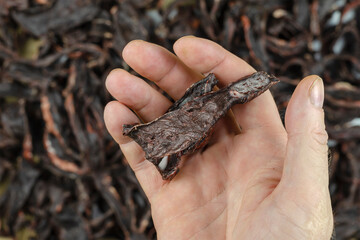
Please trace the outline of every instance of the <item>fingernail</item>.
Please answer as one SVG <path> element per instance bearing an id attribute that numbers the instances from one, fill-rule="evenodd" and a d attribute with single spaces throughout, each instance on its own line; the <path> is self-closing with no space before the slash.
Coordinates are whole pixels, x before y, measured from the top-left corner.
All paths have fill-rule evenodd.
<path id="1" fill-rule="evenodd" d="M 317 77 L 312 84 L 310 88 L 310 101 L 314 106 L 318 108 L 322 108 L 323 107 L 324 97 L 324 87 L 322 79 L 319 77 Z"/>

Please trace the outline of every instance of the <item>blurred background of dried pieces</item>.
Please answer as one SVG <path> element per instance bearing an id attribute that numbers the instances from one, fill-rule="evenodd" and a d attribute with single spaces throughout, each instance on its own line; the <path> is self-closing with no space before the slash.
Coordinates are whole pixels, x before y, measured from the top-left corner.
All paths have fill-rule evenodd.
<path id="1" fill-rule="evenodd" d="M 311 74 L 318 74 L 325 80 L 325 106 L 327 129 L 330 135 L 331 181 L 330 188 L 335 215 L 337 239 L 360 239 L 360 35 L 360 0 L 300 0 L 296 1 L 278 0 L 198 0 L 12 0 L 0 0 L 0 237 L 15 237 L 19 239 L 156 239 L 156 234 L 152 222 L 148 202 L 120 150 L 106 131 L 102 117 L 104 106 L 111 98 L 104 88 L 104 80 L 111 69 L 120 67 L 132 72 L 122 58 L 121 53 L 126 43 L 134 39 L 142 39 L 159 44 L 171 50 L 174 42 L 180 37 L 189 34 L 208 38 L 219 43 L 251 64 L 258 70 L 265 70 L 277 76 L 283 81 L 272 89 L 282 117 L 292 92 L 302 77 Z"/>

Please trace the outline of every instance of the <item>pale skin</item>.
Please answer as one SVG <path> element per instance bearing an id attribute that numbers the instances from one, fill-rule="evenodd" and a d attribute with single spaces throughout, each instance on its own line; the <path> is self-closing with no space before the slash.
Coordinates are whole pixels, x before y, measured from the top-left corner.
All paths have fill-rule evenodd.
<path id="1" fill-rule="evenodd" d="M 138 118 L 129 108 L 133 109 L 146 123 L 163 114 L 172 103 L 139 78 L 121 69 L 116 69 L 110 73 L 106 81 L 106 87 L 115 99 L 106 106 L 104 113 L 105 122 L 109 132 L 119 145 L 139 181 L 151 204 L 152 216 L 159 239 L 330 239 L 333 227 L 333 218 L 328 187 L 327 135 L 325 129 L 322 106 L 323 98 L 323 87 L 322 80 L 316 76 L 309 76 L 301 81 L 292 96 L 287 108 L 284 128 L 273 98 L 269 90 L 249 103 L 233 106 L 233 118 L 228 116 L 218 122 L 206 150 L 184 157 L 180 172 L 172 181 L 163 181 L 155 166 L 144 158 L 144 153 L 138 144 L 122 134 L 122 124 L 139 122 Z M 199 80 L 207 73 L 213 72 L 220 81 L 219 88 L 255 71 L 250 65 L 213 42 L 199 38 L 188 36 L 180 39 L 173 45 L 176 56 L 160 46 L 143 41 L 132 41 L 124 48 L 123 58 L 136 72 L 155 83 L 175 99 L 179 99 L 192 83 Z M 236 129 L 241 125 L 241 133 Z"/>

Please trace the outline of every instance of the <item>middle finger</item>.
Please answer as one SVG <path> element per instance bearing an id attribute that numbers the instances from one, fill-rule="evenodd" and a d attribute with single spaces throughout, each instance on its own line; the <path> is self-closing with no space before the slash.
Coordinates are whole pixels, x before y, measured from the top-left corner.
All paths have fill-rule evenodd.
<path id="1" fill-rule="evenodd" d="M 176 100 L 180 98 L 188 87 L 195 82 L 204 77 L 201 74 L 189 68 L 173 54 L 164 48 L 160 46 L 140 40 L 134 40 L 126 45 L 123 51 L 123 57 L 127 64 L 131 67 L 138 73 L 144 77 L 154 82 L 172 97 Z"/>
<path id="2" fill-rule="evenodd" d="M 121 103 L 132 109 L 140 118 L 146 122 L 153 120 L 161 115 L 171 106 L 171 102 L 163 95 L 141 79 L 133 75 L 122 69 L 114 69 L 108 76 L 106 80 L 106 86 L 111 95 L 115 98 Z"/>

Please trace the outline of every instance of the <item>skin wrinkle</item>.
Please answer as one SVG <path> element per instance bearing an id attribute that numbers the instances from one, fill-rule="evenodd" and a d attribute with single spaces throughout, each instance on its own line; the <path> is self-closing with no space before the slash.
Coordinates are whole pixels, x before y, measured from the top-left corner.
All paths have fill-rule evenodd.
<path id="1" fill-rule="evenodd" d="M 262 122 L 261 125 L 251 127 L 245 128 L 247 129 L 242 129 L 242 133 L 245 133 L 255 131 L 262 131 L 266 132 L 267 129 L 272 129 L 270 130 L 274 131 L 274 127 L 272 122 L 270 121 L 266 122 Z M 279 131 L 279 135 L 285 135 L 286 133 L 286 131 L 282 125 L 279 129 L 275 129 L 278 131 Z M 267 91 L 269 91 L 268 89 Z"/>
<path id="2" fill-rule="evenodd" d="M 271 142 L 271 143 L 273 146 L 272 150 L 273 149 L 277 149 L 272 155 L 268 157 L 271 160 L 266 164 L 270 164 L 274 162 L 282 162 L 284 161 L 286 152 L 284 150 L 285 146 L 286 148 L 287 140 L 286 133 L 283 129 L 279 129 L 278 131 L 272 133 L 270 137 L 269 135 L 269 138 L 276 139 L 283 138 L 279 141 L 275 142 Z M 250 130 L 252 131 L 247 131 L 248 133 L 253 131 L 255 130 L 259 131 L 263 131 L 267 132 L 265 130 L 253 129 Z"/>
<path id="3" fill-rule="evenodd" d="M 316 129 L 310 129 L 312 130 L 308 130 L 308 132 L 300 131 L 292 131 L 287 133 L 288 137 L 288 141 L 291 141 L 292 138 L 307 138 L 308 135 L 318 134 L 322 134 L 320 135 L 325 138 L 325 137 L 328 138 L 328 136 L 326 132 L 323 132 Z M 315 141 L 321 145 L 327 145 L 327 140 L 326 138 L 326 143 L 324 139 L 320 139 L 324 141 L 319 141 L 312 136 L 312 140 L 313 139 L 318 141 Z M 325 131 L 325 129 L 323 130 Z"/>
<path id="4" fill-rule="evenodd" d="M 226 139 L 227 141 L 225 142 L 229 144 L 225 144 L 224 148 L 225 152 L 225 159 L 230 159 L 229 148 L 233 148 L 233 139 Z M 226 171 L 226 167 L 224 166 L 225 162 L 224 164 L 225 161 L 221 161 L 222 166 L 223 170 L 223 172 L 224 172 L 226 176 L 225 175 L 226 179 L 226 182 L 228 182 L 229 176 L 228 172 Z M 227 184 L 226 187 L 227 189 Z"/>
<path id="5" fill-rule="evenodd" d="M 293 139 L 293 138 L 298 141 L 300 145 L 297 148 L 302 147 L 313 150 L 312 151 L 314 155 L 315 153 L 315 156 L 313 157 L 326 156 L 326 160 L 327 159 L 328 149 L 327 144 L 322 144 L 320 147 L 316 144 L 310 141 L 300 141 L 301 137 L 298 136 L 304 136 L 304 140 L 307 137 L 303 134 L 296 134 L 298 135 L 290 134 L 292 135 L 288 135 L 288 142 L 290 142 L 294 143 L 295 141 L 289 139 Z M 293 146 L 289 146 L 292 148 L 295 148 L 294 144 Z M 313 139 L 315 138 L 310 138 Z M 309 150 L 308 152 L 310 152 Z M 326 167 L 327 169 L 327 166 Z"/>
<path id="6" fill-rule="evenodd" d="M 260 158 L 268 158 L 268 162 L 263 163 L 262 164 L 262 165 L 259 165 L 259 164 L 261 164 L 261 163 L 259 163 L 258 169 L 256 169 L 256 170 L 251 176 L 248 181 L 250 183 L 255 179 L 253 178 L 258 178 L 258 176 L 254 176 L 259 172 L 263 171 L 264 169 L 268 168 L 267 166 L 271 163 L 272 165 L 274 161 L 278 162 L 280 161 L 280 157 L 274 157 L 274 159 L 272 159 L 267 155 L 265 155 L 262 157 L 262 155 L 260 152 L 259 155 Z M 272 170 L 275 167 L 271 167 Z M 244 189 L 248 189 L 248 185 L 247 188 Z M 265 163 L 265 166 L 263 166 L 264 165 Z M 271 161 L 273 162 L 270 162 Z"/>
<path id="7" fill-rule="evenodd" d="M 145 159 L 145 154 L 137 144 L 135 141 L 132 140 L 126 143 L 120 144 L 120 146 L 123 150 L 125 148 L 129 148 L 129 144 L 134 146 L 130 146 L 131 149 L 134 150 L 136 149 L 139 154 L 135 154 L 138 155 L 138 159 L 134 159 L 133 163 L 135 162 L 136 164 L 132 164 L 132 168 L 134 172 L 139 171 L 138 166 L 138 165 L 142 165 L 146 162 L 142 160 Z"/>
<path id="8" fill-rule="evenodd" d="M 218 215 L 215 219 L 211 221 L 203 227 L 203 228 L 196 232 L 192 235 L 185 239 L 192 239 L 199 233 L 205 230 L 210 226 L 216 222 L 216 220 L 218 220 L 222 215 L 224 212 L 227 216 L 227 212 L 224 210 L 228 208 L 224 207 L 222 211 Z M 225 232 L 225 238 L 222 239 L 226 239 L 226 230 Z"/>
<path id="9" fill-rule="evenodd" d="M 260 174 L 264 171 L 268 172 L 269 170 L 271 171 L 275 170 L 276 171 L 273 167 L 269 168 L 264 168 L 260 170 L 250 179 L 242 198 L 242 201 L 241 206 L 239 210 L 239 216 L 243 216 L 248 214 L 251 215 L 256 208 L 257 207 L 261 205 L 264 201 L 268 199 L 268 197 L 272 194 L 274 190 L 278 185 L 280 181 L 281 175 L 282 174 L 279 174 L 279 178 L 272 177 L 274 178 L 272 182 L 276 183 L 274 187 L 271 187 L 267 186 L 269 192 L 266 195 L 262 196 L 261 200 L 252 208 L 247 210 L 246 212 L 240 213 L 242 212 L 242 208 L 244 207 L 248 208 L 248 206 L 243 204 L 244 198 L 245 200 L 247 196 L 247 192 L 254 188 L 258 188 L 258 185 L 260 185 L 264 182 L 269 183 L 271 180 L 267 176 L 266 178 L 260 177 L 258 177 L 263 175 L 264 174 Z M 282 172 L 282 169 L 276 169 L 280 172 Z M 236 222 L 242 221 L 238 218 Z M 256 179 L 260 179 L 261 181 L 257 180 L 253 180 Z M 241 219 L 246 219 L 242 217 Z"/>
<path id="10" fill-rule="evenodd" d="M 138 110 L 133 110 L 135 111 L 137 116 L 140 118 L 141 118 L 141 114 L 139 114 L 151 104 L 153 94 L 152 96 L 151 93 L 149 97 L 149 94 L 146 94 L 148 97 L 147 101 L 143 101 L 143 104 L 139 106 L 133 107 Z"/>
<path id="11" fill-rule="evenodd" d="M 226 134 L 219 136 L 219 140 L 218 138 L 217 141 L 212 142 L 210 141 L 209 143 L 214 145 L 210 145 L 209 148 L 218 148 L 219 146 L 219 142 L 223 143 L 224 141 L 224 144 L 221 144 L 221 149 L 224 149 L 224 159 L 230 159 L 230 155 L 229 150 L 230 149 L 233 147 L 233 138 L 229 138 Z M 226 176 L 226 177 L 224 178 L 229 179 L 229 175 L 227 171 L 226 170 L 226 166 L 223 164 L 227 164 L 226 161 L 219 161 L 222 167 L 222 169 Z M 201 154 L 202 158 L 205 158 L 206 152 L 198 152 Z M 213 135 L 212 138 L 214 137 Z"/>
<path id="12" fill-rule="evenodd" d="M 214 63 L 216 64 L 210 68 L 211 69 L 207 71 L 206 74 L 208 74 L 212 72 L 216 72 L 215 69 L 226 61 L 227 58 L 225 54 L 224 54 L 221 59 L 220 61 Z M 222 78 L 218 79 L 220 80 L 220 85 L 224 85 L 223 84 L 220 79 Z"/>
<path id="13" fill-rule="evenodd" d="M 235 230 L 236 223 L 240 221 L 239 219 L 242 219 L 241 209 L 243 205 L 244 199 L 244 193 L 240 191 L 239 191 L 235 194 L 240 196 L 238 197 L 234 197 L 231 199 L 237 199 L 238 201 L 238 205 L 237 203 L 238 208 L 237 209 L 233 208 L 236 213 L 237 211 L 236 217 L 235 215 L 234 227 L 232 229 L 232 234 L 230 235 L 233 235 Z M 244 189 L 246 189 L 249 183 L 248 181 L 244 187 Z M 236 181 L 232 184 L 235 184 L 240 180 Z M 231 205 L 230 208 L 232 208 Z M 244 217 L 243 219 L 245 219 Z"/>
<path id="14" fill-rule="evenodd" d="M 249 181 L 249 183 L 250 185 L 245 191 L 254 187 L 255 185 L 267 183 L 273 179 L 272 181 L 275 182 L 279 183 L 281 178 L 282 172 L 282 167 L 280 166 L 276 166 L 279 165 L 273 162 L 278 162 L 282 159 L 274 156 L 271 161 L 267 162 L 266 166 L 256 171 L 256 172 Z M 267 173 L 267 175 L 270 171 L 272 173 L 276 172 L 277 174 L 273 176 L 270 177 L 272 178 L 267 177 L 263 177 L 266 175 L 263 173 Z M 251 184 L 250 183 L 254 182 L 255 183 Z"/>
<path id="15" fill-rule="evenodd" d="M 227 185 L 227 189 L 232 189 L 227 192 L 232 193 L 232 190 L 235 184 L 236 184 L 240 181 L 242 176 L 238 176 L 237 178 L 232 179 L 232 181 L 230 181 Z M 235 149 L 231 147 L 227 145 L 225 145 L 229 148 L 226 148 L 227 152 L 227 156 L 228 156 L 232 155 L 231 150 L 228 149 Z M 234 198 L 236 199 L 240 199 L 239 205 L 241 206 L 242 204 L 243 196 L 240 197 Z M 240 191 L 238 191 L 237 194 L 242 194 L 242 192 Z M 227 198 L 230 199 L 229 193 L 228 195 L 227 193 Z M 233 139 L 232 144 L 234 144 L 235 139 Z M 243 188 L 246 189 L 246 186 Z M 229 176 L 228 173 L 227 176 Z"/>
<path id="16" fill-rule="evenodd" d="M 268 217 L 267 216 L 265 223 L 268 226 L 269 232 L 270 233 L 276 238 L 274 239 L 283 239 L 278 237 L 279 233 L 280 232 L 275 232 L 273 227 L 270 226 L 273 226 L 273 219 L 271 219 Z M 276 229 L 279 230 L 288 236 L 290 238 L 285 238 L 288 239 L 292 239 L 297 240 L 293 234 L 288 233 L 284 231 L 281 231 L 283 225 L 278 225 L 281 227 Z M 274 202 L 274 198 L 275 197 L 271 196 L 271 201 Z M 264 239 L 269 239 L 265 237 Z M 307 239 L 305 238 L 300 238 L 303 239 Z"/>
<path id="17" fill-rule="evenodd" d="M 202 210 L 202 208 L 206 207 L 209 203 L 210 204 L 224 193 L 226 189 L 225 188 L 220 192 L 213 198 L 200 205 L 194 207 L 190 209 L 186 212 L 180 214 L 172 217 L 172 218 L 169 219 L 161 225 L 158 227 L 160 228 L 164 225 L 170 225 L 170 223 L 178 218 L 183 217 L 192 213 L 195 212 Z"/>
<path id="18" fill-rule="evenodd" d="M 170 106 L 170 101 L 167 101 L 167 99 L 141 79 L 132 75 L 124 70 L 117 69 L 112 71 L 112 75 L 106 79 L 106 87 L 113 87 L 111 91 L 110 91 L 114 96 L 117 99 L 124 105 L 130 108 L 134 109 L 138 116 L 145 119 L 145 121 L 151 120 L 161 114 Z M 156 109 L 156 111 L 151 111 L 154 106 L 161 106 L 160 109 Z M 162 112 L 161 109 L 165 109 Z"/>
<path id="19" fill-rule="evenodd" d="M 315 129 L 314 128 L 311 132 L 311 135 L 314 140 L 320 145 L 323 146 L 327 146 L 328 139 L 328 135 L 326 131 L 325 132 L 325 128 L 323 129 L 319 129 L 321 130 Z"/>
<path id="20" fill-rule="evenodd" d="M 235 139 L 234 137 L 231 142 L 230 140 L 229 143 L 231 144 L 226 144 L 224 150 L 225 148 L 225 153 L 228 158 L 230 159 L 230 156 L 235 153 L 231 153 L 231 149 L 235 149 L 233 147 Z M 240 177 L 236 178 L 232 181 L 228 183 L 227 182 L 227 187 L 225 188 L 230 189 L 232 189 L 232 186 L 238 182 L 242 176 L 238 176 Z M 229 178 L 229 175 L 227 171 L 225 171 L 227 177 Z"/>
<path id="21" fill-rule="evenodd" d="M 268 233 L 263 235 L 268 236 L 272 235 L 275 236 L 275 232 L 274 234 L 273 229 L 271 226 L 274 226 L 269 222 L 273 220 L 268 217 L 264 217 L 265 221 L 264 222 L 266 227 L 267 225 Z"/>
<path id="22" fill-rule="evenodd" d="M 175 59 L 172 61 L 174 61 L 171 66 L 163 75 L 164 76 L 162 76 L 156 80 L 156 83 L 160 85 L 163 80 L 178 66 L 179 61 Z"/>
<path id="23" fill-rule="evenodd" d="M 328 150 L 328 149 L 327 145 L 322 145 L 324 146 L 318 147 L 314 146 L 314 144 L 311 144 L 309 141 L 307 144 L 309 149 L 311 149 L 316 156 L 327 156 Z M 319 158 L 320 159 L 324 159 L 326 158 L 326 162 L 327 161 L 327 157 L 323 157 Z"/>
<path id="24" fill-rule="evenodd" d="M 276 208 L 278 209 L 278 213 L 285 218 L 287 222 L 291 224 L 297 229 L 299 229 L 299 233 L 303 233 L 300 235 L 304 235 L 305 232 L 303 228 L 294 222 L 294 220 L 285 213 L 284 214 L 284 209 L 280 206 L 279 205 L 279 201 L 274 201 L 275 205 L 275 209 Z M 306 236 L 302 236 L 305 237 L 300 239 L 307 239 Z M 302 212 L 304 210 L 300 208 Z M 284 231 L 281 232 L 285 233 Z M 295 204 L 296 206 L 296 203 Z M 286 210 L 285 211 L 286 213 Z"/>
<path id="25" fill-rule="evenodd" d="M 298 240 L 294 235 L 285 231 L 283 231 L 281 232 L 287 236 L 286 240 L 287 239 L 292 240 L 290 239 L 294 240 Z M 305 237 L 304 239 L 306 239 Z"/>
<path id="26" fill-rule="evenodd" d="M 250 189 L 256 187 L 256 185 L 262 185 L 270 183 L 274 183 L 272 184 L 268 184 L 270 185 L 266 187 L 272 188 L 270 193 L 266 195 L 262 201 L 264 201 L 268 195 L 270 195 L 272 192 L 276 187 L 280 181 L 282 173 L 282 169 L 277 168 L 273 167 L 266 167 L 260 170 L 256 176 L 254 176 L 254 179 L 257 179 L 253 185 L 248 188 Z M 264 177 L 264 173 L 268 173 L 270 172 L 275 172 L 277 173 L 276 176 L 270 176 Z M 270 186 L 275 186 L 273 187 L 268 187 Z M 261 203 L 260 201 L 259 206 Z"/>
<path id="27" fill-rule="evenodd" d="M 145 159 L 145 158 L 143 158 L 144 160 L 139 161 L 139 163 L 138 163 L 134 166 L 132 166 L 132 168 L 135 173 L 151 167 L 151 165 L 146 162 Z"/>
<path id="28" fill-rule="evenodd" d="M 222 162 L 221 160 L 220 165 L 222 169 L 225 174 L 225 176 L 221 183 L 221 189 L 212 197 L 210 198 L 216 198 L 227 191 L 227 184 L 226 186 L 228 175 L 223 165 L 223 160 Z M 227 194 L 225 194 L 225 197 L 227 203 Z M 204 158 L 204 157 L 201 153 L 201 157 Z M 205 160 L 200 160 L 201 162 Z M 200 185 L 201 187 L 201 182 Z"/>

